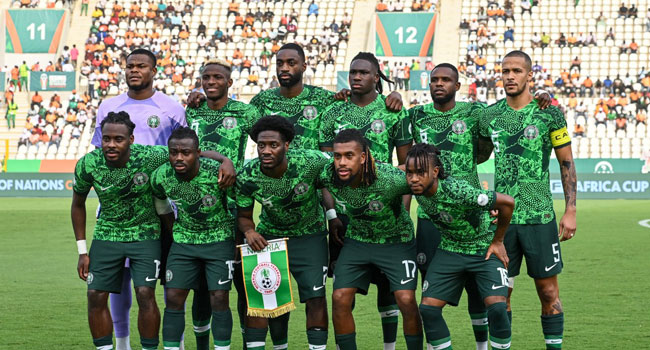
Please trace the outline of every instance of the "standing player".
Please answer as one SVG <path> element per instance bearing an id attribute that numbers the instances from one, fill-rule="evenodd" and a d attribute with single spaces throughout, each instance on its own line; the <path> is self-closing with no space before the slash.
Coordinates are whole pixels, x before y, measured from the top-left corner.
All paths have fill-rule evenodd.
<path id="1" fill-rule="evenodd" d="M 307 337 L 310 350 L 326 349 L 328 323 L 325 290 L 328 256 L 327 232 L 318 197 L 317 182 L 318 176 L 328 160 L 320 151 L 308 150 L 288 150 L 294 136 L 294 129 L 289 120 L 279 116 L 262 117 L 254 126 L 250 136 L 257 144 L 258 158 L 247 163 L 237 176 L 237 209 L 239 228 L 243 232 L 250 247 L 255 250 L 260 250 L 267 246 L 267 240 L 282 238 L 290 238 L 287 242 L 290 271 L 298 284 L 300 301 L 306 304 L 307 327 Z M 268 318 L 248 317 L 245 337 L 248 350 L 264 349 Z M 258 227 L 253 223 L 253 208 L 255 200 L 263 206 Z"/>
<path id="2" fill-rule="evenodd" d="M 209 60 L 203 64 L 200 71 L 202 88 L 208 98 L 196 108 L 188 107 L 186 111 L 186 122 L 198 135 L 201 150 L 214 150 L 227 156 L 235 165 L 240 170 L 244 163 L 244 154 L 249 134 L 252 126 L 260 117 L 256 108 L 252 106 L 229 98 L 228 90 L 232 84 L 230 63 L 220 60 Z M 239 315 L 241 332 L 244 332 L 244 320 L 246 316 L 246 300 L 243 296 L 244 290 L 240 266 L 238 262 L 234 282 L 239 296 L 237 307 Z M 209 318 L 194 319 L 194 328 L 197 335 L 197 342 L 201 341 L 199 349 L 207 350 L 209 334 Z M 228 206 L 235 217 L 236 206 L 233 200 L 229 200 Z M 241 232 L 236 231 L 236 243 L 243 243 L 243 238 Z M 205 289 L 205 284 L 202 284 L 201 288 Z"/>
<path id="3" fill-rule="evenodd" d="M 490 341 L 493 349 L 510 349 L 511 331 L 506 309 L 508 259 L 503 242 L 504 236 L 513 211 L 514 201 L 512 197 L 491 191 L 478 189 L 466 181 L 449 177 L 445 174 L 439 152 L 434 146 L 421 143 L 415 145 L 409 152 L 406 164 L 406 179 L 424 212 L 429 216 L 441 233 L 441 241 L 428 268 L 422 288 L 423 293 L 420 309 L 427 337 L 428 345 L 434 349 L 451 349 L 450 333 L 442 316 L 442 309 L 447 303 L 456 306 L 468 279 L 473 279 L 480 300 L 486 306 L 490 332 Z M 498 209 L 498 225 L 495 232 L 491 230 L 489 210 Z"/>
<path id="4" fill-rule="evenodd" d="M 125 260 L 130 259 L 132 276 L 139 308 L 138 325 L 143 349 L 156 349 L 159 343 L 158 336 L 160 317 L 154 293 L 161 262 L 160 232 L 161 224 L 156 212 L 164 216 L 163 223 L 172 223 L 173 215 L 170 206 L 157 202 L 154 207 L 149 179 L 154 170 L 167 161 L 167 150 L 163 147 L 150 147 L 134 144 L 134 126 L 126 112 L 110 112 L 100 125 L 102 133 L 101 148 L 87 154 L 78 161 L 75 170 L 75 181 L 71 211 L 72 223 L 79 250 L 78 272 L 80 277 L 88 283 L 88 319 L 94 345 L 101 350 L 113 350 L 111 315 L 108 310 L 107 303 L 109 293 L 120 293 Z M 86 198 L 92 186 L 96 190 L 102 209 L 95 227 L 90 254 L 86 250 Z"/>
<path id="5" fill-rule="evenodd" d="M 320 175 L 320 185 L 326 187 L 337 202 L 339 210 L 349 219 L 343 245 L 334 272 L 334 291 L 332 297 L 333 322 L 335 330 L 337 347 L 342 350 L 356 349 L 356 332 L 352 309 L 356 291 L 366 294 L 375 269 L 380 271 L 389 283 L 389 291 L 393 293 L 404 320 L 403 326 L 407 349 L 422 349 L 422 325 L 415 298 L 415 290 L 417 286 L 417 276 L 415 258 L 415 243 L 413 235 L 413 224 L 402 200 L 403 195 L 410 193 L 403 172 L 389 164 L 375 163 L 368 144 L 360 130 L 346 129 L 337 134 L 333 144 L 334 162 L 325 168 Z M 335 224 L 332 233 L 335 238 L 340 236 Z"/>
<path id="6" fill-rule="evenodd" d="M 282 46 L 276 55 L 276 73 L 280 87 L 262 91 L 251 100 L 251 104 L 257 108 L 261 116 L 272 115 L 279 115 L 288 119 L 293 124 L 296 135 L 292 145 L 292 149 L 304 149 L 319 150 L 319 132 L 322 122 L 322 114 L 326 108 L 335 103 L 337 99 L 345 99 L 347 92 L 343 91 L 337 94 L 316 86 L 303 84 L 303 75 L 307 67 L 304 51 L 300 45 L 293 43 L 289 43 Z M 269 320 L 269 328 L 274 345 L 279 349 L 287 348 L 289 313 Z M 386 302 L 386 311 L 389 316 L 382 319 L 388 321 L 382 324 L 386 344 L 394 342 L 397 330 L 397 308 L 393 301 Z M 394 92 L 385 98 L 385 105 L 387 109 L 394 111 L 400 111 L 402 107 L 401 97 L 398 93 Z M 194 91 L 188 98 L 188 105 L 195 106 L 206 96 Z M 238 306 L 246 302 L 243 294 L 238 297 Z M 241 274 L 236 272 L 235 286 L 239 283 L 238 278 Z M 239 271 L 240 263 L 235 267 Z"/>
<path id="7" fill-rule="evenodd" d="M 170 97 L 160 92 L 153 90 L 153 79 L 156 73 L 156 56 L 146 49 L 137 49 L 128 54 L 125 74 L 128 87 L 127 92 L 110 99 L 104 100 L 98 110 L 96 123 L 97 127 L 91 143 L 97 147 L 101 147 L 102 131 L 99 126 L 108 113 L 112 111 L 124 111 L 128 113 L 136 125 L 134 132 L 135 144 L 152 145 L 167 145 L 167 141 L 173 130 L 186 125 L 184 109 L 180 104 Z M 131 296 L 129 270 L 127 266 L 124 274 L 124 278 L 120 294 L 111 294 L 111 312 L 113 319 L 116 337 L 116 350 L 130 350 L 129 339 L 129 312 L 131 305 Z M 193 317 L 196 323 L 204 323 L 209 322 L 210 314 L 200 310 L 209 310 L 209 296 L 205 293 L 203 297 L 195 298 L 200 303 L 198 307 L 193 307 Z M 224 173 L 221 179 L 229 184 L 234 180 L 234 169 L 230 161 L 225 161 L 220 170 Z M 202 332 L 196 332 L 198 342 L 208 344 L 198 350 L 206 350 L 210 340 L 201 341 Z M 171 242 L 163 242 L 163 263 Z"/>
<path id="8" fill-rule="evenodd" d="M 219 188 L 218 181 L 220 163 L 211 159 L 200 159 L 199 141 L 194 131 L 188 128 L 180 128 L 173 131 L 169 139 L 169 162 L 163 165 L 152 174 L 151 183 L 153 194 L 158 200 L 164 200 L 168 198 L 174 202 L 178 211 L 178 220 L 174 223 L 173 232 L 174 240 L 169 253 L 166 270 L 167 306 L 164 313 L 163 324 L 163 341 L 165 349 L 178 350 L 185 325 L 185 316 L 184 305 L 190 289 L 199 289 L 201 280 L 206 278 L 211 302 L 212 330 L 215 350 L 229 350 L 232 330 L 232 315 L 230 311 L 228 297 L 233 274 L 234 254 L 234 218 L 228 210 L 227 204 L 226 191 Z"/>
<path id="9" fill-rule="evenodd" d="M 495 190 L 513 196 L 516 204 L 511 223 L 506 235 L 505 244 L 510 261 L 508 272 L 511 279 L 518 275 L 523 256 L 525 256 L 528 274 L 533 277 L 542 308 L 541 321 L 547 349 L 561 349 L 564 324 L 564 316 L 559 294 L 558 276 L 563 266 L 559 242 L 573 238 L 576 230 L 576 174 L 570 146 L 571 142 L 562 112 L 554 106 L 542 111 L 533 100 L 528 87 L 528 82 L 533 76 L 530 57 L 524 52 L 516 50 L 507 54 L 503 59 L 502 75 L 507 97 L 488 107 L 481 121 L 481 136 L 491 137 L 495 154 Z M 557 228 L 550 189 L 548 168 L 552 149 L 559 163 L 565 200 L 565 212 Z"/>
<path id="10" fill-rule="evenodd" d="M 322 150 L 331 152 L 334 138 L 339 131 L 352 128 L 360 130 L 366 139 L 376 160 L 388 164 L 392 164 L 392 154 L 396 147 L 399 164 L 403 164 L 406 154 L 412 143 L 412 139 L 409 129 L 409 121 L 405 108 L 397 112 L 389 110 L 386 106 L 386 98 L 381 94 L 383 90 L 382 80 L 388 80 L 379 69 L 379 65 L 374 55 L 362 52 L 355 56 L 350 66 L 349 82 L 351 89 L 350 102 L 338 101 L 325 111 L 322 117 L 322 124 L 320 136 L 320 145 Z M 394 349 L 395 345 L 399 310 L 393 296 L 389 293 L 390 287 L 385 277 L 377 272 L 373 278 L 373 283 L 377 283 L 378 289 L 378 297 L 377 304 L 382 320 L 382 326 L 384 333 L 384 350 Z M 330 253 L 332 261 L 336 260 L 340 247 L 330 243 Z M 340 220 L 334 220 L 332 224 L 341 224 Z M 410 204 L 410 199 L 404 203 Z"/>

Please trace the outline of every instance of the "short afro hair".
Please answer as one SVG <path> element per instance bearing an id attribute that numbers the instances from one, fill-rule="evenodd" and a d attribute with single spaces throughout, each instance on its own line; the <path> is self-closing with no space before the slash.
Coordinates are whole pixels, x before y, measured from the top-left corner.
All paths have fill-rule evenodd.
<path id="1" fill-rule="evenodd" d="M 258 137 L 261 132 L 266 131 L 274 131 L 279 132 L 285 142 L 291 142 L 295 135 L 295 131 L 293 125 L 289 122 L 287 118 L 280 116 L 274 115 L 270 115 L 260 118 L 254 125 L 251 131 L 250 135 L 254 142 L 257 142 Z"/>
<path id="2" fill-rule="evenodd" d="M 199 145 L 199 140 L 197 135 L 195 131 L 189 127 L 181 127 L 174 130 L 171 134 L 168 139 L 168 145 L 173 139 L 177 140 L 186 139 L 192 139 L 194 147 L 198 149 Z"/>

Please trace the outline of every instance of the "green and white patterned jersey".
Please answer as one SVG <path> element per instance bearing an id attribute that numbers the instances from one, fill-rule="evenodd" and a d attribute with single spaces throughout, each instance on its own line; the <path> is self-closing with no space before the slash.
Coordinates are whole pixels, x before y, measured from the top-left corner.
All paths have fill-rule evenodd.
<path id="1" fill-rule="evenodd" d="M 297 96 L 292 98 L 286 98 L 280 94 L 280 88 L 276 88 L 263 91 L 256 95 L 249 103 L 256 107 L 262 116 L 275 115 L 279 115 L 289 119 L 294 126 L 296 135 L 291 144 L 293 149 L 302 149 L 319 150 L 319 131 L 321 126 L 322 114 L 327 107 L 334 103 L 333 92 L 317 87 L 309 85 L 304 85 L 303 91 Z"/>
<path id="2" fill-rule="evenodd" d="M 571 141 L 566 128 L 566 122 L 562 113 L 557 107 L 551 106 L 544 110 L 540 109 L 534 100 L 522 109 L 518 111 L 513 110 L 504 99 L 486 108 L 481 121 L 480 131 L 482 136 L 491 137 L 495 154 L 495 191 L 512 196 L 515 200 L 515 208 L 510 224 L 544 224 L 552 221 L 555 217 L 549 179 L 549 162 L 552 149 L 571 145 Z"/>
<path id="3" fill-rule="evenodd" d="M 322 117 L 322 123 L 320 137 L 320 147 L 332 147 L 334 139 L 338 132 L 345 129 L 357 129 L 361 131 L 370 145 L 370 150 L 376 161 L 392 164 L 393 148 L 412 143 L 412 138 L 409 126 L 410 123 L 406 109 L 396 112 L 388 110 L 385 104 L 386 97 L 379 94 L 374 101 L 364 107 L 360 107 L 350 102 L 338 101 L 325 111 Z"/>
<path id="4" fill-rule="evenodd" d="M 377 179 L 372 185 L 353 188 L 348 186 L 340 187 L 334 185 L 332 178 L 334 168 L 333 161 L 322 170 L 320 177 L 320 186 L 326 187 L 335 199 L 337 206 L 337 211 L 350 217 L 345 236 L 361 242 L 383 244 L 410 242 L 413 238 L 414 225 L 403 204 L 402 196 L 410 193 L 410 189 L 407 184 L 405 173 L 389 164 L 376 162 Z"/>
<path id="5" fill-rule="evenodd" d="M 169 162 L 158 168 L 153 174 L 151 180 L 152 191 L 154 196 L 160 199 L 168 198 L 176 204 L 178 214 L 173 227 L 173 238 L 175 243 L 192 244 L 204 244 L 234 240 L 235 219 L 227 208 L 227 192 L 220 189 L 218 185 L 218 172 L 220 163 L 212 159 L 200 158 L 200 168 L 198 173 L 191 181 L 185 181 L 176 176 L 175 171 Z"/>
<path id="6" fill-rule="evenodd" d="M 444 179 L 439 179 L 436 193 L 432 197 L 416 196 L 420 206 L 441 233 L 441 240 L 439 248 L 450 252 L 471 255 L 484 255 L 494 236 L 494 232 L 490 230 L 491 219 L 489 213 L 496 201 L 496 192 L 492 191 L 479 189 L 464 180 L 448 177 Z"/>
<path id="7" fill-rule="evenodd" d="M 200 149 L 219 152 L 230 159 L 238 170 L 242 168 L 244 161 L 244 154 L 246 147 L 249 134 L 253 126 L 260 116 L 256 108 L 245 103 L 229 99 L 225 106 L 219 110 L 211 110 L 204 101 L 198 108 L 187 108 L 185 117 L 188 125 L 191 128 L 197 133 L 200 143 Z"/>
<path id="8" fill-rule="evenodd" d="M 262 204 L 262 208 L 256 232 L 275 236 L 290 237 L 319 233 L 326 230 L 323 211 L 321 207 L 316 184 L 321 171 L 330 160 L 322 152 L 311 150 L 290 150 L 286 155 L 288 159 L 288 167 L 282 178 L 272 178 L 261 172 L 259 157 L 247 163 L 237 176 L 236 191 L 237 206 L 243 208 L 252 208 L 255 200 Z"/>
<path id="9" fill-rule="evenodd" d="M 159 166 L 168 162 L 168 151 L 166 146 L 146 146 L 133 143 L 130 147 L 130 157 L 125 167 L 117 168 L 108 166 L 101 149 L 97 149 L 83 156 L 77 163 L 75 169 L 75 183 L 72 189 L 78 194 L 87 195 L 93 186 L 101 204 L 101 212 L 94 229 L 93 239 L 102 241 L 129 242 L 160 239 L 160 221 L 156 213 L 149 180 L 152 174 Z"/>
<path id="10" fill-rule="evenodd" d="M 440 158 L 446 174 L 466 181 L 477 188 L 481 188 L 477 172 L 476 158 L 478 150 L 479 122 L 485 106 L 480 103 L 457 102 L 454 108 L 443 113 L 434 108 L 434 103 L 416 106 L 409 110 L 412 132 L 415 143 L 427 143 L 435 146 L 441 151 Z M 427 219 L 427 215 L 418 207 L 418 217 Z"/>

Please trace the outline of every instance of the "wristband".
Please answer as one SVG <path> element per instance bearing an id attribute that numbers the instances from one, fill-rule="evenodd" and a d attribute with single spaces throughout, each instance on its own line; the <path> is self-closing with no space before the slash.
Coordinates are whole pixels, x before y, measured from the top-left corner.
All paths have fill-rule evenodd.
<path id="1" fill-rule="evenodd" d="M 335 210 L 336 209 L 330 209 L 326 211 L 326 218 L 328 221 L 333 219 L 337 218 L 337 214 Z"/>
<path id="2" fill-rule="evenodd" d="M 79 255 L 86 254 L 87 254 L 87 250 L 86 241 L 85 239 L 83 240 L 78 240 L 76 241 Z"/>
<path id="3" fill-rule="evenodd" d="M 540 90 L 535 91 L 534 96 L 537 96 L 539 94 L 549 94 L 549 95 L 551 94 L 547 91 L 543 89 L 538 89 Z"/>

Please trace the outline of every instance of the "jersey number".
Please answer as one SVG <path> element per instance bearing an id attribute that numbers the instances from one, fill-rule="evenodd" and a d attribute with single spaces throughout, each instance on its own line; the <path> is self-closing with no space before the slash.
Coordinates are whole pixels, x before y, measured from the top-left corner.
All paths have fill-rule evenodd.
<path id="1" fill-rule="evenodd" d="M 405 267 L 406 274 L 406 278 L 415 278 L 416 276 L 416 265 L 415 261 L 411 260 L 402 260 L 402 263 Z"/>
<path id="2" fill-rule="evenodd" d="M 500 267 L 496 269 L 499 271 L 501 280 L 501 285 L 505 286 L 508 285 L 508 270 Z"/>
<path id="3" fill-rule="evenodd" d="M 555 243 L 553 244 L 552 245 L 552 250 L 554 257 L 554 263 L 556 263 L 560 262 L 560 258 L 559 243 Z"/>

